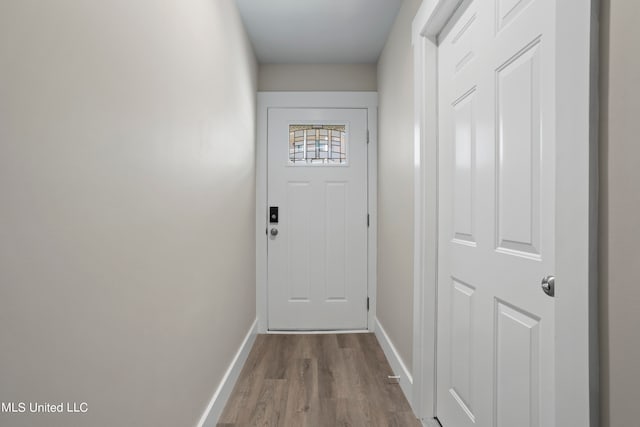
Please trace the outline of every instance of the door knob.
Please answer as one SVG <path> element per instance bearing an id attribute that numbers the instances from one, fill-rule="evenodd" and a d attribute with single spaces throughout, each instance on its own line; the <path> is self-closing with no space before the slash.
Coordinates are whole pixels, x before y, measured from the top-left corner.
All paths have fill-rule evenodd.
<path id="1" fill-rule="evenodd" d="M 278 229 L 274 227 L 270 231 L 271 236 L 275 237 L 276 236 L 278 235 Z"/>
<path id="2" fill-rule="evenodd" d="M 547 276 L 542 279 L 541 286 L 544 292 L 548 295 L 552 297 L 555 295 L 555 277 L 553 276 Z"/>

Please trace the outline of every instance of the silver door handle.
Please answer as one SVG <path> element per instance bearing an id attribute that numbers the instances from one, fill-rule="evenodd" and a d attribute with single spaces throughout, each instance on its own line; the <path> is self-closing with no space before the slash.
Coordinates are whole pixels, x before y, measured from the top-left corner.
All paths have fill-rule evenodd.
<path id="1" fill-rule="evenodd" d="M 270 231 L 271 236 L 275 237 L 276 236 L 278 235 L 278 229 L 274 227 Z"/>
<path id="2" fill-rule="evenodd" d="M 542 279 L 541 286 L 544 292 L 548 295 L 552 297 L 554 297 L 555 293 L 555 277 L 550 275 L 551 276 L 547 276 Z"/>

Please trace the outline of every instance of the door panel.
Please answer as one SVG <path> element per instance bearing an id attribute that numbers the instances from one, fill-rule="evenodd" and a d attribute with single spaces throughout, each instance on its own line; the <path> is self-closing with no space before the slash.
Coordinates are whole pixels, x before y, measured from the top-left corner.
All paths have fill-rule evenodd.
<path id="1" fill-rule="evenodd" d="M 325 217 L 327 221 L 326 236 L 326 252 L 325 256 L 327 261 L 325 267 L 327 279 L 326 282 L 326 290 L 323 296 L 328 300 L 345 301 L 347 297 L 347 268 L 346 261 L 347 257 L 345 236 L 347 236 L 347 214 L 348 210 L 347 199 L 348 182 L 333 182 L 325 184 L 326 199 L 325 212 Z"/>
<path id="2" fill-rule="evenodd" d="M 362 109 L 308 109 L 274 108 L 268 111 L 268 204 L 279 208 L 280 218 L 278 224 L 268 224 L 268 329 L 273 330 L 322 330 L 367 329 L 367 141 L 367 111 Z M 276 230 L 278 235 L 271 235 L 271 230 Z"/>
<path id="3" fill-rule="evenodd" d="M 439 36 L 439 210 L 437 415 L 444 427 L 554 427 L 554 299 L 544 294 L 540 287 L 541 277 L 554 273 L 554 170 L 555 166 L 554 53 L 554 0 L 509 1 L 505 0 L 477 0 L 464 2 Z"/>
<path id="4" fill-rule="evenodd" d="M 474 295 L 475 289 L 454 279 L 452 283 L 451 311 L 452 323 L 450 333 L 451 351 L 451 388 L 450 393 L 472 421 L 476 418 L 473 413 L 473 372 L 470 368 L 474 357 L 473 350 L 473 317 Z"/>
<path id="5" fill-rule="evenodd" d="M 530 0 L 498 0 L 497 5 L 497 27 L 500 29 L 504 27 L 510 23 L 512 19 L 514 19 L 519 12 L 527 6 Z"/>
<path id="6" fill-rule="evenodd" d="M 500 301 L 496 301 L 496 370 L 494 382 L 496 386 L 495 406 L 496 422 L 497 427 L 520 426 L 540 426 L 539 420 L 540 402 L 540 390 L 538 381 L 540 365 L 540 346 L 539 325 L 540 319 L 513 308 Z"/>
<path id="7" fill-rule="evenodd" d="M 475 138 L 474 95 L 475 89 L 454 102 L 454 153 L 453 209 L 454 221 L 453 227 L 454 237 L 460 241 L 475 244 L 474 230 L 475 226 L 474 206 L 475 202 L 475 159 L 476 143 Z"/>
<path id="8" fill-rule="evenodd" d="M 286 297 L 292 301 L 308 301 L 311 297 L 310 291 L 311 287 L 311 249 L 312 241 L 308 223 L 312 213 L 312 187 L 310 182 L 288 182 L 286 196 L 286 213 L 280 216 L 280 222 L 286 224 L 287 252 L 287 259 L 290 260 L 287 270 L 287 278 Z"/>
<path id="9" fill-rule="evenodd" d="M 498 248 L 505 250 L 513 250 L 537 256 L 539 255 L 540 233 L 540 89 L 539 62 L 539 41 L 538 41 L 497 70 L 498 159 L 497 164 L 498 188 Z"/>

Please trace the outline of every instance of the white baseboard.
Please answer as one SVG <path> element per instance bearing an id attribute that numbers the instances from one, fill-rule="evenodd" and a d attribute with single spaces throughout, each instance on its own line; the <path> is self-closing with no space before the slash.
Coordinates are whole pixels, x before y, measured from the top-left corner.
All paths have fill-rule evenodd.
<path id="1" fill-rule="evenodd" d="M 376 318 L 375 334 L 395 375 L 400 377 L 399 380 L 400 386 L 408 402 L 413 402 L 412 396 L 413 384 L 413 379 L 411 374 L 405 365 L 396 349 L 378 319 Z"/>
<path id="2" fill-rule="evenodd" d="M 234 387 L 255 340 L 257 332 L 257 318 L 253 323 L 243 341 L 239 349 L 228 368 L 206 409 L 198 422 L 197 427 L 215 427 L 221 414 Z"/>

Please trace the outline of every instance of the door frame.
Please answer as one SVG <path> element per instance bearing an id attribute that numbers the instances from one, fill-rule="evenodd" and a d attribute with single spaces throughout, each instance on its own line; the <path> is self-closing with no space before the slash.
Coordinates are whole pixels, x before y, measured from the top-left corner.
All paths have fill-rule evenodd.
<path id="1" fill-rule="evenodd" d="M 268 333 L 267 322 L 268 322 L 267 245 L 266 237 L 268 201 L 267 197 L 268 165 L 267 147 L 268 133 L 268 112 L 270 108 L 366 109 L 369 140 L 367 151 L 367 193 L 369 220 L 367 250 L 367 292 L 369 299 L 369 310 L 367 316 L 368 331 L 373 333 L 375 325 L 377 272 L 376 266 L 377 254 L 377 132 L 378 92 L 257 92 L 257 103 L 256 184 L 256 313 L 258 325 L 258 333 Z"/>
<path id="2" fill-rule="evenodd" d="M 556 243 L 556 276 L 560 285 L 556 291 L 556 368 L 556 426 L 576 425 L 596 427 L 599 423 L 598 376 L 597 270 L 597 144 L 598 111 L 597 94 L 598 0 L 557 0 L 557 21 L 574 23 L 570 32 L 558 27 L 556 62 L 556 108 L 557 118 L 556 139 L 563 142 L 556 154 L 556 177 L 564 185 L 556 187 L 556 216 L 556 242 L 574 241 L 568 248 Z M 428 426 L 437 415 L 436 387 L 438 220 L 438 80 L 437 63 L 438 53 L 437 36 L 460 5 L 469 0 L 424 0 L 412 24 L 412 42 L 414 54 L 414 146 L 415 150 L 414 255 L 413 407 L 416 414 Z M 574 358 L 576 343 L 588 343 Z"/>

